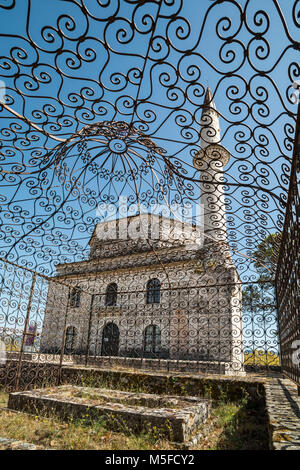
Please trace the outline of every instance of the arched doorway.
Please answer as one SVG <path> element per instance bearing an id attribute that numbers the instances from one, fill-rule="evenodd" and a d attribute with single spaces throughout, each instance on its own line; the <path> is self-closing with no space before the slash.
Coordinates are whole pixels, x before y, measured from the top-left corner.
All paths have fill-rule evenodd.
<path id="1" fill-rule="evenodd" d="M 119 345 L 119 330 L 118 326 L 114 323 L 112 322 L 108 322 L 103 329 L 102 338 L 102 342 L 101 355 L 104 356 L 116 356 L 118 355 Z"/>

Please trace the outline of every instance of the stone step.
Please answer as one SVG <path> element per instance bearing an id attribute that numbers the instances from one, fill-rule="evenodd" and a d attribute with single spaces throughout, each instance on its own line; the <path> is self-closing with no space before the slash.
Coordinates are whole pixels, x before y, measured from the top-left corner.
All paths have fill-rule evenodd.
<path id="1" fill-rule="evenodd" d="M 10 393 L 8 407 L 10 409 L 48 416 L 56 416 L 68 420 L 72 418 L 81 419 L 104 420 L 105 427 L 114 431 L 153 432 L 175 442 L 184 442 L 188 440 L 202 423 L 206 421 L 211 411 L 211 400 L 197 397 L 188 397 L 142 393 L 136 393 L 114 390 L 67 385 L 45 389 L 38 389 L 31 391 Z"/>

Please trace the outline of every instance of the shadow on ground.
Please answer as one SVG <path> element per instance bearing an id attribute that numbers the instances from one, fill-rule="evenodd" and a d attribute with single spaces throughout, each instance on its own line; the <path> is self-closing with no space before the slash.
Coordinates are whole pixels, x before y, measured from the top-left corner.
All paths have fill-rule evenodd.
<path id="1" fill-rule="evenodd" d="M 224 430 L 220 435 L 215 449 L 226 450 L 269 450 L 268 421 L 266 409 L 265 405 L 265 401 L 262 399 L 260 400 L 251 401 L 243 406 L 235 413 L 230 421 L 224 426 Z"/>

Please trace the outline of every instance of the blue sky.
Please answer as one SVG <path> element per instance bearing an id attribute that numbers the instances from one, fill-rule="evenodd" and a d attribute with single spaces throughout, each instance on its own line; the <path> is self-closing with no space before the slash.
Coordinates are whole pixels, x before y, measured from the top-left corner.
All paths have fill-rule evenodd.
<path id="1" fill-rule="evenodd" d="M 98 6 L 92 1 L 43 1 L 17 0 L 13 9 L 1 10 L 0 79 L 4 80 L 14 109 L 48 132 L 66 139 L 89 123 L 105 120 L 132 122 L 145 129 L 145 133 L 166 150 L 167 156 L 181 161 L 190 177 L 196 176 L 191 166 L 193 154 L 199 149 L 199 125 L 205 88 L 210 84 L 221 117 L 222 143 L 232 154 L 226 169 L 227 182 L 241 185 L 227 187 L 228 227 L 233 247 L 248 254 L 267 233 L 279 229 L 284 209 L 277 200 L 287 191 L 290 153 L 286 137 L 292 138 L 296 106 L 289 101 L 296 68 L 289 65 L 298 60 L 299 53 L 291 47 L 298 31 L 292 20 L 291 2 L 269 0 L 263 4 L 269 17 L 262 16 L 260 2 L 240 0 L 237 6 L 229 0 L 222 3 L 205 0 L 198 2 L 187 0 L 170 5 L 154 1 L 136 9 L 136 2 L 114 1 L 106 8 Z M 66 238 L 65 248 L 58 250 L 50 240 L 48 246 L 52 259 L 62 255 L 76 239 L 79 253 L 84 250 L 94 223 L 97 202 L 101 198 L 97 188 L 99 182 L 84 173 L 86 196 L 90 195 L 90 205 L 72 194 L 53 219 L 48 216 L 59 207 L 68 190 L 58 183 L 57 175 L 50 168 L 38 179 L 26 176 L 14 184 L 6 178 L 3 187 L 6 197 L 12 201 L 20 218 L 10 222 L 17 234 L 3 241 L 3 255 L 12 241 L 32 230 L 32 223 L 47 219 L 42 230 L 37 232 L 31 242 L 39 244 L 41 235 L 45 244 L 50 231 L 55 229 L 62 242 Z M 3 150 L 9 152 L 14 138 L 15 158 L 7 157 L 3 168 L 9 168 L 12 162 L 29 161 L 34 150 L 46 154 L 45 146 L 50 149 L 58 143 L 39 134 L 4 110 L 0 115 Z M 47 254 L 30 261 L 30 254 L 19 247 L 13 254 L 15 258 L 21 255 L 35 266 L 51 271 Z M 157 18 L 153 47 L 145 60 L 151 34 L 151 18 Z M 115 194 L 130 195 L 130 187 L 115 181 Z M 245 9 L 247 23 L 240 24 L 240 14 Z M 69 167 L 74 166 L 74 151 L 66 162 Z M 147 11 L 148 15 L 143 24 L 140 19 Z M 15 122 L 20 128 L 7 130 Z M 195 189 L 193 204 L 200 193 Z M 253 34 L 261 32 L 261 40 Z M 234 38 L 230 44 L 226 42 L 228 37 Z M 286 32 L 281 13 L 288 27 Z M 132 109 L 137 98 L 135 113 Z M 115 17 L 110 24 L 108 17 Z"/>

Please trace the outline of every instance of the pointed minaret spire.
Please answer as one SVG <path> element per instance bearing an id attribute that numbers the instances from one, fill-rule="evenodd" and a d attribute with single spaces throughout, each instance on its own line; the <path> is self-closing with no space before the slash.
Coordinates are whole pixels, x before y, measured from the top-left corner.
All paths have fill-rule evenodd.
<path id="1" fill-rule="evenodd" d="M 200 201 L 202 205 L 204 232 L 204 243 L 208 243 L 212 241 L 227 241 L 226 220 L 226 216 L 224 194 L 224 178 L 223 167 L 228 163 L 230 156 L 229 152 L 220 144 L 221 140 L 219 117 L 219 113 L 214 102 L 213 95 L 209 87 L 208 87 L 205 95 L 201 119 L 200 140 L 200 151 L 195 155 L 193 164 L 196 169 L 200 170 L 201 174 L 201 184 L 200 182 L 201 194 Z"/>
<path id="2" fill-rule="evenodd" d="M 206 90 L 205 96 L 203 104 L 203 112 L 206 110 L 210 110 L 212 107 L 217 112 L 216 107 L 210 87 L 208 86 Z"/>
<path id="3" fill-rule="evenodd" d="M 202 109 L 201 124 L 201 148 L 203 149 L 214 143 L 220 143 L 220 131 L 219 114 L 216 107 L 211 90 L 208 86 L 207 88 Z"/>

